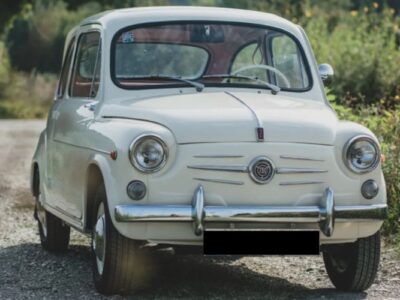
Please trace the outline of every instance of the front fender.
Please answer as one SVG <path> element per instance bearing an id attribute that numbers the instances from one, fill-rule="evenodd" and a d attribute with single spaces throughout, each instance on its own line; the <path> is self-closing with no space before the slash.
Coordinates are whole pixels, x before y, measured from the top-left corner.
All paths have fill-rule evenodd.
<path id="1" fill-rule="evenodd" d="M 104 150 L 91 153 L 87 162 L 87 168 L 93 164 L 97 166 L 102 175 L 106 191 L 108 206 L 111 218 L 115 228 L 124 236 L 135 236 L 140 238 L 145 236 L 146 224 L 136 224 L 134 227 L 124 223 L 116 222 L 114 215 L 114 210 L 116 205 L 125 204 L 132 204 L 134 201 L 129 198 L 126 192 L 127 185 L 134 180 L 140 180 L 148 186 L 148 176 L 153 176 L 138 171 L 132 165 L 129 159 L 129 146 L 135 138 L 143 134 L 155 134 L 161 137 L 167 145 L 169 149 L 169 155 L 167 163 L 164 167 L 157 175 L 163 174 L 173 165 L 175 158 L 177 149 L 175 137 L 167 128 L 155 123 L 135 120 L 110 119 L 93 123 L 90 130 L 95 133 L 90 135 L 96 138 L 86 141 L 91 149 Z M 87 219 L 89 206 L 86 199 L 84 215 Z M 111 158 L 110 151 L 117 151 L 117 157 L 115 160 Z M 141 201 L 141 203 L 147 203 L 148 194 Z M 86 219 L 83 224 L 87 224 Z"/>

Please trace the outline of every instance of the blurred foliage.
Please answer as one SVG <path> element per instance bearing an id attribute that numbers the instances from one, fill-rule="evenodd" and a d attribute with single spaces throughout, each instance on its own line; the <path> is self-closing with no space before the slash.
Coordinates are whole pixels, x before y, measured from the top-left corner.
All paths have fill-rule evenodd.
<path id="1" fill-rule="evenodd" d="M 0 28 L 4 28 L 4 27 L 12 16 L 16 14 L 20 11 L 21 7 L 21 5 L 25 2 L 22 0 L 1 0 L 0 3 Z"/>
<path id="2" fill-rule="evenodd" d="M 60 68 L 65 36 L 72 27 L 76 25 L 84 18 L 101 10 L 101 6 L 95 3 L 89 3 L 81 7 L 76 11 L 68 11 L 65 3 L 61 1 L 40 0 L 32 4 L 25 4 L 19 15 L 14 18 L 9 28 L 6 32 L 6 42 L 8 47 L 11 63 L 15 69 L 29 72 L 35 69 L 41 72 L 51 72 L 56 73 Z M 27 55 L 27 49 L 29 49 L 29 55 Z"/>
<path id="3" fill-rule="evenodd" d="M 9 82 L 10 62 L 9 61 L 8 52 L 3 42 L 1 40 L 0 43 L 0 97 L 3 95 L 1 94 L 4 89 L 5 85 Z"/>
<path id="4" fill-rule="evenodd" d="M 48 109 L 52 102 L 55 84 L 57 80 L 56 75 L 52 74 L 46 74 L 33 72 L 29 73 L 11 71 L 9 74 L 9 80 L 8 84 L 3 86 L 1 90 L 0 111 L 0 118 L 24 118 L 28 119 L 37 118 L 45 118 L 47 114 Z"/>

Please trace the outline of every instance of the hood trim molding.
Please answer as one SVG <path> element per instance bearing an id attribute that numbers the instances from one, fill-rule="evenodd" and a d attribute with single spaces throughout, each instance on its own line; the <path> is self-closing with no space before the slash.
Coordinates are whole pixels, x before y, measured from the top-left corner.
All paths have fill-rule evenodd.
<path id="1" fill-rule="evenodd" d="M 225 91 L 226 94 L 230 96 L 236 100 L 244 106 L 251 112 L 255 119 L 257 123 L 257 127 L 255 128 L 256 134 L 256 141 L 259 142 L 263 142 L 264 140 L 264 131 L 263 124 L 260 118 L 257 114 L 255 110 L 254 110 L 246 103 L 238 97 L 235 95 L 227 91 Z"/>

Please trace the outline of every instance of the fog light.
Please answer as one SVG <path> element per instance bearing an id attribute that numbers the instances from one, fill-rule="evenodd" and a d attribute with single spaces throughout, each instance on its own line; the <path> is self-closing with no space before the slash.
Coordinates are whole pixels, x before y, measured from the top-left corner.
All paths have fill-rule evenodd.
<path id="1" fill-rule="evenodd" d="M 143 199 L 146 194 L 146 187 L 144 183 L 138 180 L 134 180 L 129 183 L 127 187 L 127 193 L 130 198 L 134 200 L 139 200 Z"/>
<path id="2" fill-rule="evenodd" d="M 367 199 L 371 199 L 375 197 L 378 194 L 379 188 L 378 184 L 373 180 L 367 180 L 362 184 L 361 191 L 362 195 Z"/>

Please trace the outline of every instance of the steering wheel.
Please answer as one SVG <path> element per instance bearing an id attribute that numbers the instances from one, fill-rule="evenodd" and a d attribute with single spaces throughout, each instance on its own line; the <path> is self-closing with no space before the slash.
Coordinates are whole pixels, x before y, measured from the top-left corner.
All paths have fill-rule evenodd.
<path id="1" fill-rule="evenodd" d="M 268 65 L 260 64 L 257 64 L 253 65 L 248 65 L 240 68 L 231 73 L 231 75 L 237 75 L 242 72 L 245 71 L 253 69 L 262 69 L 274 72 L 275 73 L 282 79 L 286 87 L 289 88 L 291 87 L 290 83 L 287 77 L 279 70 L 278 69 Z"/>

